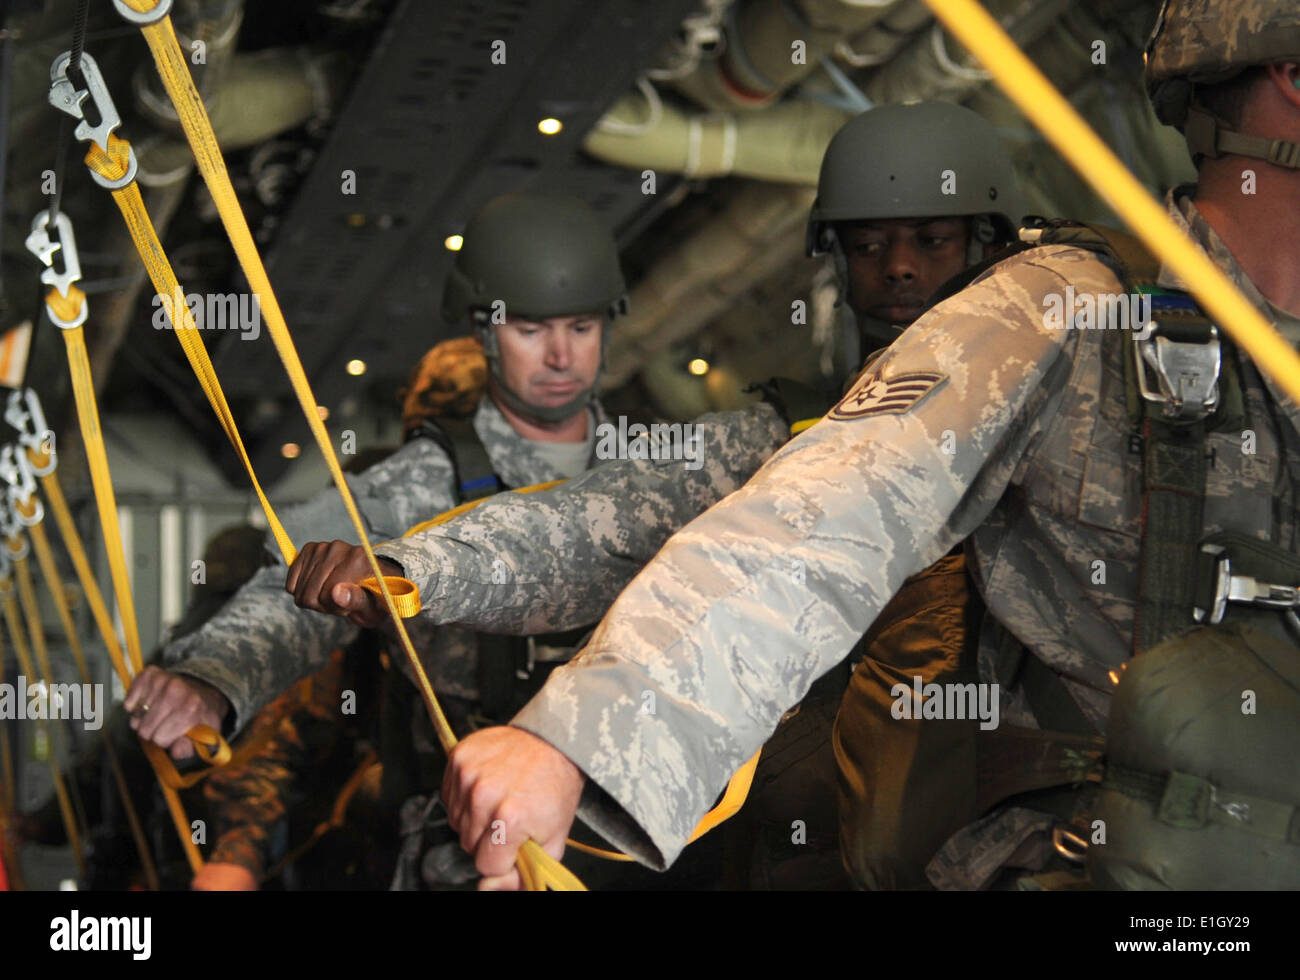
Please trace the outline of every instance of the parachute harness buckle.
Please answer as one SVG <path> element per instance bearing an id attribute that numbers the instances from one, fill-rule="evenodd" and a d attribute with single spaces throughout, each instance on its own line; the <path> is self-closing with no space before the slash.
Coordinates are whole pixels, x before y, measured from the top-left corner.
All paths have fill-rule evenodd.
<path id="1" fill-rule="evenodd" d="M 1219 377 L 1221 365 L 1221 350 L 1217 328 L 1210 326 L 1208 340 L 1173 339 L 1159 321 L 1152 320 L 1145 329 L 1134 334 L 1134 351 L 1138 387 L 1143 400 L 1161 405 L 1164 418 L 1176 422 L 1197 422 L 1209 417 L 1218 407 L 1220 398 Z"/>

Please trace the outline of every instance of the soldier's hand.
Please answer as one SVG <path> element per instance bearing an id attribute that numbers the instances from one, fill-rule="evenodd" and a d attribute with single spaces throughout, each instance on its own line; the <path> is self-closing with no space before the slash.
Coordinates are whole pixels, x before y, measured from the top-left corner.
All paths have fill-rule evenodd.
<path id="1" fill-rule="evenodd" d="M 304 545 L 289 570 L 286 581 L 286 590 L 292 594 L 299 607 L 346 617 L 354 626 L 375 627 L 386 619 L 386 610 L 382 600 L 357 584 L 373 575 L 363 548 L 337 540 L 331 542 L 314 542 Z M 380 557 L 379 564 L 385 576 L 401 575 L 401 568 L 392 562 Z"/>
<path id="2" fill-rule="evenodd" d="M 492 727 L 470 734 L 452 750 L 442 786 L 442 798 L 447 808 L 451 827 L 458 831 L 462 847 L 474 858 L 477 869 L 485 876 L 479 888 L 518 890 L 522 885 L 515 864 L 517 850 L 530 837 L 557 860 L 563 855 L 567 833 L 574 820 L 585 779 L 581 771 L 562 753 L 538 737 L 515 727 Z"/>
<path id="3" fill-rule="evenodd" d="M 258 882 L 252 872 L 240 865 L 220 862 L 207 862 L 193 878 L 190 886 L 192 890 L 231 891 L 248 891 L 259 890 Z"/>
<path id="4" fill-rule="evenodd" d="M 191 758 L 195 753 L 193 744 L 184 733 L 196 725 L 207 725 L 219 732 L 224 718 L 230 709 L 230 703 L 220 691 L 206 683 L 190 677 L 174 674 L 155 666 L 149 666 L 135 678 L 124 701 L 124 706 L 131 715 L 130 727 L 141 737 L 168 751 L 176 761 Z"/>

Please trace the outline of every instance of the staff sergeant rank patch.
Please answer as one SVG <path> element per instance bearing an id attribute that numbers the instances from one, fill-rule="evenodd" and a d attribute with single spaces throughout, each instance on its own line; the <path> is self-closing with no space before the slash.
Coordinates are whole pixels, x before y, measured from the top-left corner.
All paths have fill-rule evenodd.
<path id="1" fill-rule="evenodd" d="M 861 379 L 829 414 L 828 418 L 845 421 L 871 416 L 890 414 L 900 415 L 907 412 L 927 395 L 947 380 L 947 375 L 931 372 L 909 372 L 887 380 L 873 374 Z"/>

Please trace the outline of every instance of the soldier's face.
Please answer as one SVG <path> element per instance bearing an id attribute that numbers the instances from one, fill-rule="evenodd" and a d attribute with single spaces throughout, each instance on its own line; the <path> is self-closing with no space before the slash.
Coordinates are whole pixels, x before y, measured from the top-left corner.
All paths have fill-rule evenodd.
<path id="1" fill-rule="evenodd" d="M 848 264 L 850 306 L 858 314 L 904 327 L 924 313 L 926 299 L 945 281 L 963 270 L 967 264 L 968 223 L 963 218 L 913 219 L 893 219 L 847 224 L 838 229 Z"/>
<path id="2" fill-rule="evenodd" d="M 512 316 L 496 327 L 501 371 L 507 386 L 526 403 L 541 408 L 557 407 L 565 404 L 594 384 L 600 362 L 602 319 L 597 313 L 532 320 Z"/>

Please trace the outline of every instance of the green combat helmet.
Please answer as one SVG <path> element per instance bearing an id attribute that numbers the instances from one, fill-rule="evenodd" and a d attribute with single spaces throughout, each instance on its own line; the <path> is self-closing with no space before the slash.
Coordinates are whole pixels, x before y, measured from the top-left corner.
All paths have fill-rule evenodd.
<path id="1" fill-rule="evenodd" d="M 842 293 L 848 289 L 847 261 L 834 228 L 835 222 L 936 217 L 969 217 L 973 219 L 968 265 L 982 260 L 985 243 L 1014 240 L 1022 215 L 1019 192 L 1009 154 L 992 125 L 973 111 L 948 102 L 883 105 L 853 118 L 836 133 L 825 152 L 819 176 L 818 191 L 807 225 L 806 252 L 810 257 L 830 252 L 834 257 Z"/>
<path id="2" fill-rule="evenodd" d="M 494 198 L 472 217 L 463 233 L 463 245 L 446 280 L 442 308 L 444 318 L 455 324 L 470 312 L 494 377 L 505 400 L 519 413 L 549 422 L 569 418 L 591 400 L 596 384 L 564 405 L 544 409 L 526 404 L 504 384 L 494 326 L 505 315 L 518 315 L 534 319 L 599 312 L 611 319 L 627 311 L 627 292 L 613 235 L 593 210 L 577 199 L 533 193 L 513 193 Z M 609 333 L 606 327 L 602 341 L 602 352 Z"/>
<path id="3" fill-rule="evenodd" d="M 1293 169 L 1300 169 L 1300 143 L 1235 132 L 1196 101 L 1196 85 L 1226 82 L 1252 66 L 1300 59 L 1300 4 L 1294 0 L 1165 0 L 1147 45 L 1145 83 L 1157 116 L 1163 123 L 1182 129 L 1192 155 L 1215 158 L 1226 152 L 1255 158 Z"/>

